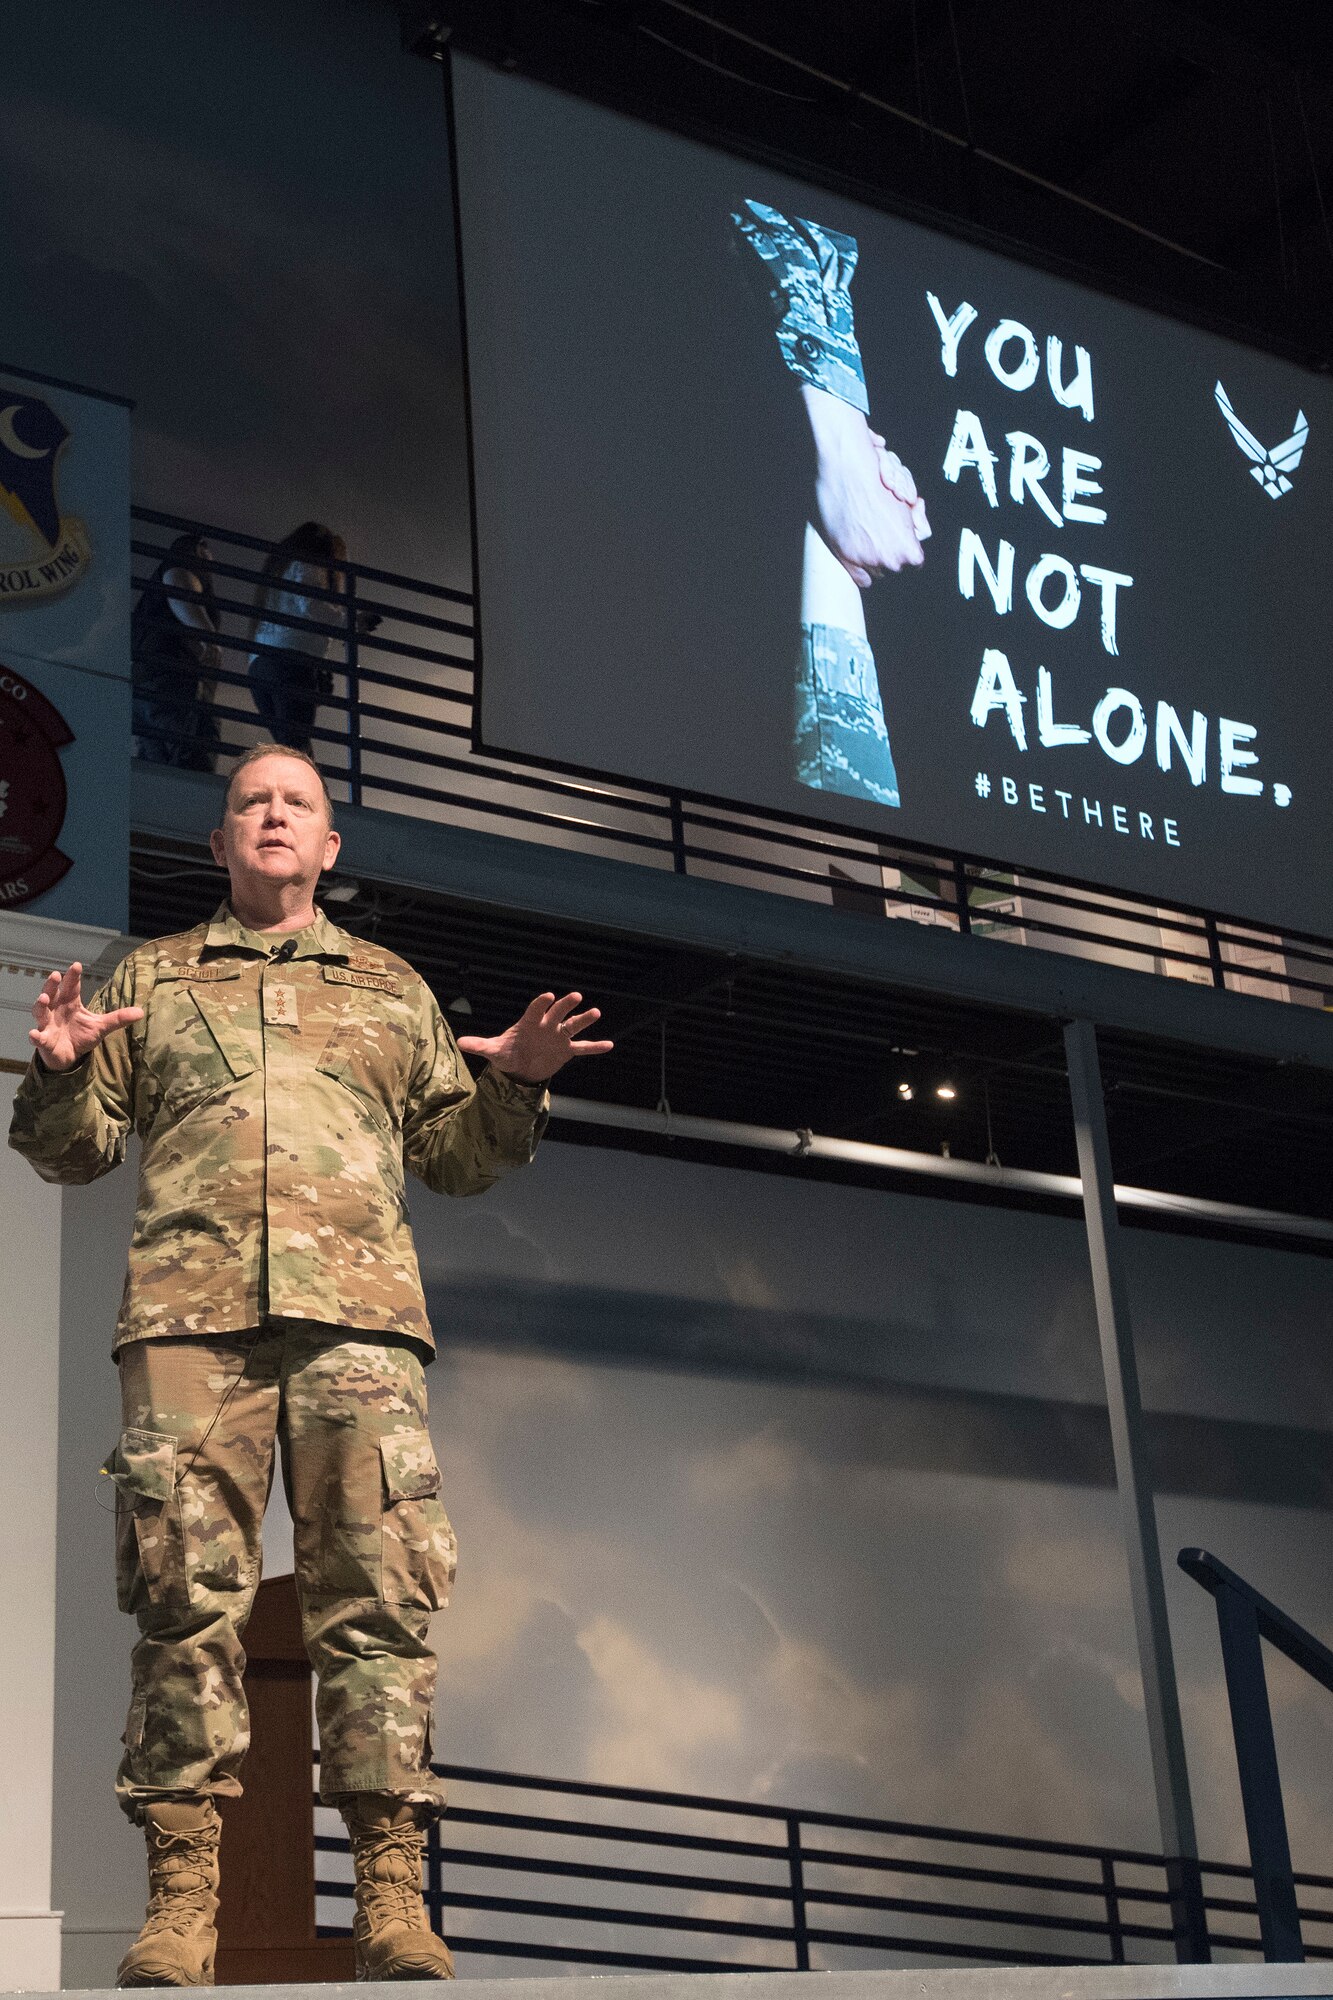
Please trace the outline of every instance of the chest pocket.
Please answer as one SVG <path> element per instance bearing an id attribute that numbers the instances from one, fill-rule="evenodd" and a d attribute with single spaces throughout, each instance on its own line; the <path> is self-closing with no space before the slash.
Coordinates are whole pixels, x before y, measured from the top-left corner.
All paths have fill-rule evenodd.
<path id="1" fill-rule="evenodd" d="M 160 981 L 154 998 L 161 1018 L 148 1042 L 148 1058 L 158 1076 L 163 1092 L 164 1107 L 173 1118 L 184 1114 L 229 1085 L 254 1072 L 256 1062 L 226 1000 L 238 973 L 221 980 L 196 983 L 186 979 Z"/>
<path id="2" fill-rule="evenodd" d="M 401 1127 L 410 1053 L 409 1038 L 380 995 L 368 995 L 346 1005 L 341 1021 L 333 1030 L 317 1064 L 318 1071 L 334 1079 L 352 1093 L 359 1106 L 384 1132 L 395 1132 Z"/>

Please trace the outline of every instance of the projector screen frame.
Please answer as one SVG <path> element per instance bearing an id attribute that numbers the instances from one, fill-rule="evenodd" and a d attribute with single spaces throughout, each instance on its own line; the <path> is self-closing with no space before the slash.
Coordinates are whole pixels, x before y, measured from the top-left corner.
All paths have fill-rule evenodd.
<path id="1" fill-rule="evenodd" d="M 602 765 L 502 744 L 484 736 L 485 645 L 482 570 L 476 485 L 475 415 L 457 138 L 455 57 L 459 56 L 505 75 L 515 74 L 559 96 L 600 109 L 728 158 L 778 174 L 1078 288 L 1171 325 L 1215 336 L 1259 355 L 1270 355 L 1321 380 L 1333 373 L 1333 359 L 1312 354 L 1310 344 L 1185 300 L 1163 300 L 1144 283 L 1114 279 L 1061 254 L 833 168 L 798 151 L 726 131 L 610 82 L 600 74 L 576 82 L 537 63 L 503 59 L 476 45 L 477 38 L 455 35 L 441 50 L 459 319 L 473 587 L 474 694 L 470 743 L 474 753 L 550 775 L 646 794 L 709 811 L 744 815 L 775 826 L 877 845 L 909 864 L 916 857 L 934 874 L 941 864 L 1027 878 L 1055 888 L 1137 907 L 1127 918 L 1157 909 L 1211 924 L 1217 921 L 1325 947 L 1333 940 L 1333 921 L 1325 933 L 1183 897 L 980 849 L 952 840 L 931 840 L 820 813 L 814 803 L 799 810 L 657 778 L 640 777 Z"/>

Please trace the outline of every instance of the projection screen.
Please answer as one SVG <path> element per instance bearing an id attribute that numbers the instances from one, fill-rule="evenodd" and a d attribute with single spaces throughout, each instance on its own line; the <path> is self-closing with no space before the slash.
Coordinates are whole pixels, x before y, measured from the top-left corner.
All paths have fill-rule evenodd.
<path id="1" fill-rule="evenodd" d="M 1292 929 L 1331 934 L 1328 650 L 1333 614 L 1333 388 L 1289 363 L 459 56 L 451 88 L 477 530 L 482 747 L 972 853 Z"/>

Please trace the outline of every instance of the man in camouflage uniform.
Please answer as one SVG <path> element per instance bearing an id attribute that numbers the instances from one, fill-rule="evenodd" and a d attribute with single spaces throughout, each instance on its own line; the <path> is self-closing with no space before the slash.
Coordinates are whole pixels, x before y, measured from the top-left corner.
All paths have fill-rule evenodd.
<path id="1" fill-rule="evenodd" d="M 884 573 L 920 565 L 929 526 L 911 474 L 868 423 L 869 402 L 850 293 L 859 250 L 855 238 L 746 199 L 731 219 L 741 242 L 757 255 L 784 365 L 799 385 L 816 453 L 815 489 L 805 548 L 801 639 L 794 702 L 795 776 L 804 785 L 897 807 L 900 797 L 877 671 L 858 594 Z"/>
<path id="2" fill-rule="evenodd" d="M 105 1468 L 117 1485 L 117 1597 L 140 1624 L 117 1794 L 148 1837 L 151 1899 L 145 1928 L 119 1968 L 121 1986 L 212 1983 L 220 1824 L 214 1800 L 237 1795 L 248 1733 L 242 1636 L 260 1576 L 262 1523 L 278 1444 L 290 1507 L 305 1640 L 317 1677 L 322 1799 L 341 1808 L 351 1834 L 357 1881 L 356 1949 L 361 1977 L 451 1977 L 451 1957 L 425 1921 L 419 1881 L 422 1827 L 444 1804 L 429 1762 L 436 1662 L 426 1638 L 431 1612 L 446 1603 L 456 1557 L 428 1427 L 423 1367 L 433 1347 L 409 1225 L 404 1169 L 441 1193 L 474 1195 L 532 1156 L 548 1109 L 545 1081 L 571 1057 L 611 1046 L 574 1039 L 597 1015 L 547 993 L 504 1035 L 455 1041 L 428 987 L 404 960 L 355 940 L 314 909 L 313 889 L 340 846 L 322 778 L 304 755 L 265 746 L 237 764 L 212 852 L 230 874 L 231 898 L 207 924 L 136 948 L 85 1008 L 79 966 L 50 975 L 34 1009 L 34 1059 L 16 1097 L 10 1140 L 46 1180 L 85 1184 L 119 1164 L 132 1129 L 142 1142 L 138 1204 L 115 1346 L 122 1384 L 123 1433 Z M 458 1048 L 490 1059 L 475 1084 Z"/>

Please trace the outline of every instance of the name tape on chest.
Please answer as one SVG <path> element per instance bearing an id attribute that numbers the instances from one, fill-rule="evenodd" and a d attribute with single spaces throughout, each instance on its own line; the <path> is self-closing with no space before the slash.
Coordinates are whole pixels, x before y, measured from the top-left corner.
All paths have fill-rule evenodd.
<path id="1" fill-rule="evenodd" d="M 196 982 L 236 979 L 240 977 L 240 968 L 231 963 L 213 963 L 203 964 L 187 963 L 171 967 L 164 976 Z"/>
<path id="2" fill-rule="evenodd" d="M 394 975 L 385 973 L 374 973 L 337 965 L 325 965 L 323 969 L 323 979 L 328 982 L 384 992 L 396 996 L 401 996 L 401 983 Z"/>

